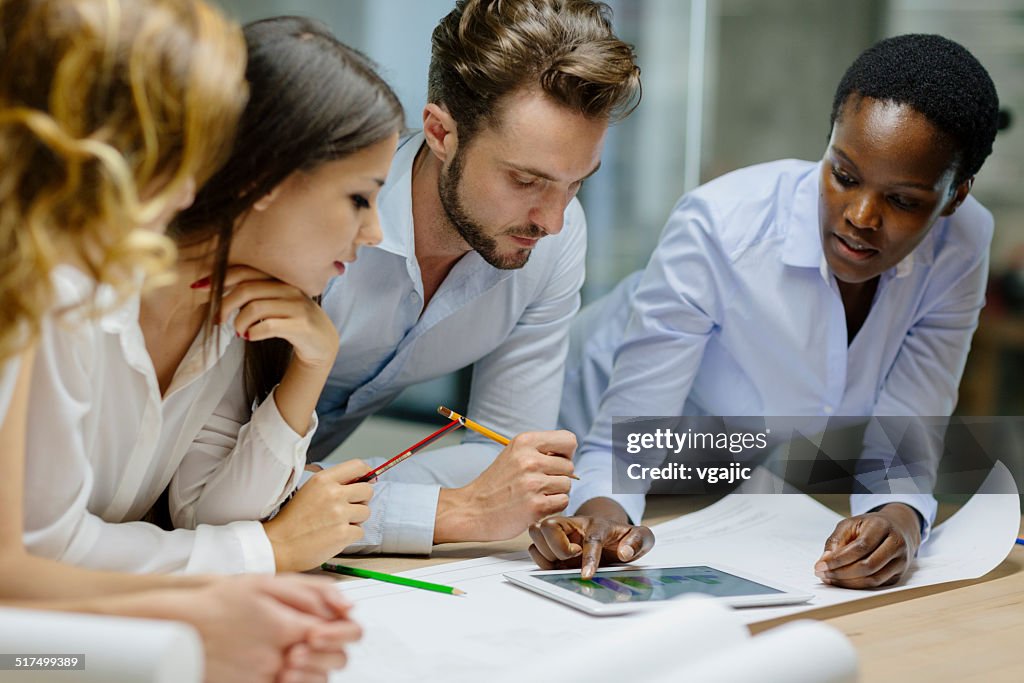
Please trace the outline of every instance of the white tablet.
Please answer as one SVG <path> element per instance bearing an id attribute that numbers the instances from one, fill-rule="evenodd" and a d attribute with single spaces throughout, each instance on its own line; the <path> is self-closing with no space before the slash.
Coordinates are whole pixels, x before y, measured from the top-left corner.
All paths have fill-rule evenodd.
<path id="1" fill-rule="evenodd" d="M 712 565 L 662 566 L 628 566 L 600 568 L 591 580 L 580 579 L 580 569 L 512 572 L 503 575 L 511 582 L 594 615 L 620 614 L 660 606 L 666 601 L 692 594 L 706 595 L 733 607 L 747 607 L 801 603 L 812 599 L 812 594 L 718 564 Z"/>

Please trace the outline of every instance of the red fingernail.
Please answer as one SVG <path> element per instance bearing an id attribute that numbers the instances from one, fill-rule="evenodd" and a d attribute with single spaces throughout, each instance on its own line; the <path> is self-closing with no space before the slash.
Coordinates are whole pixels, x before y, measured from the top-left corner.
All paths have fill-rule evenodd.
<path id="1" fill-rule="evenodd" d="M 243 337 L 245 340 L 249 340 L 250 338 L 250 336 L 248 332 L 246 332 L 243 336 Z"/>
<path id="2" fill-rule="evenodd" d="M 209 287 L 210 283 L 210 277 L 204 277 L 190 284 L 190 288 L 195 289 L 200 289 Z"/>

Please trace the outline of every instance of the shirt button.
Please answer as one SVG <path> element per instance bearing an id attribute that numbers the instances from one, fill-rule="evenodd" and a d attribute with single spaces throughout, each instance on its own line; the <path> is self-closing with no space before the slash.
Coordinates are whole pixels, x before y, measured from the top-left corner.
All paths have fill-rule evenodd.
<path id="1" fill-rule="evenodd" d="M 830 405 L 825 405 L 823 408 L 823 412 L 827 415 L 832 415 L 834 411 L 833 407 Z"/>

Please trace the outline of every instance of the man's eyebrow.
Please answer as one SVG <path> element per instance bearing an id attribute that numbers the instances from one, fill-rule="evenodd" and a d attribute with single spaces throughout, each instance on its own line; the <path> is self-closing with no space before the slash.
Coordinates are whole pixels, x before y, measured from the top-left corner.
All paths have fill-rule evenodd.
<path id="1" fill-rule="evenodd" d="M 522 166 L 511 163 L 506 164 L 514 170 L 525 174 L 535 176 L 542 179 L 553 182 L 559 182 L 557 179 L 544 172 L 534 168 L 526 166 Z M 601 167 L 601 161 L 585 176 L 579 180 L 584 180 L 594 175 Z"/>
<path id="2" fill-rule="evenodd" d="M 934 186 L 922 183 L 911 181 L 898 181 L 891 184 L 896 187 L 902 187 L 919 190 L 927 192 L 935 192 Z M 844 161 L 851 166 L 854 171 L 860 172 L 855 163 L 850 158 L 850 157 L 839 148 L 833 145 L 831 150 Z"/>

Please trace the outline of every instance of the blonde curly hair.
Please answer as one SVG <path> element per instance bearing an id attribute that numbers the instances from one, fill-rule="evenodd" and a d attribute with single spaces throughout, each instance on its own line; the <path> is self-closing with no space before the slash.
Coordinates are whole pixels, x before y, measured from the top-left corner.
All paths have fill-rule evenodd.
<path id="1" fill-rule="evenodd" d="M 159 274 L 173 261 L 174 244 L 161 234 L 165 217 L 190 183 L 201 184 L 216 170 L 229 150 L 246 99 L 244 42 L 239 28 L 200 0 L 0 0 L 0 227 L 0 364 L 22 351 L 38 333 L 41 319 L 54 305 L 49 273 L 57 263 L 68 262 L 82 269 L 98 281 L 126 289 L 135 285 L 134 273 Z"/>

